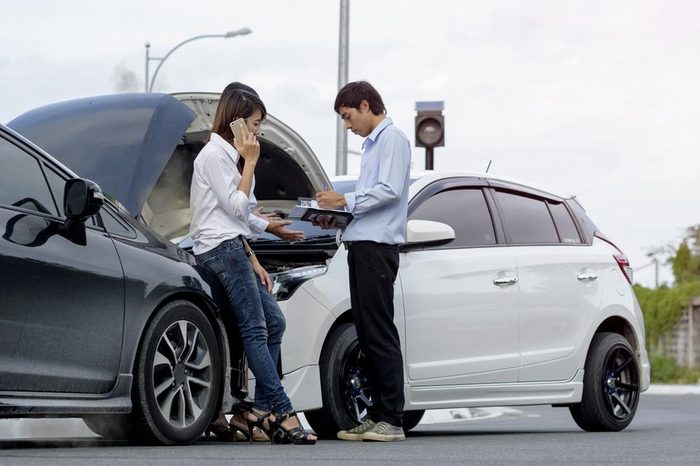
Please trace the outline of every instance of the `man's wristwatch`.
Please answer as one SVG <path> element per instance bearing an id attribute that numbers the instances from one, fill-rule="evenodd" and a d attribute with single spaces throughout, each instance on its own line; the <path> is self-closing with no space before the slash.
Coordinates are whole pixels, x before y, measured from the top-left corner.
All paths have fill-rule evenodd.
<path id="1" fill-rule="evenodd" d="M 251 248 L 250 250 L 246 250 L 245 252 L 247 257 L 251 257 L 251 256 L 255 255 L 255 253 Z"/>

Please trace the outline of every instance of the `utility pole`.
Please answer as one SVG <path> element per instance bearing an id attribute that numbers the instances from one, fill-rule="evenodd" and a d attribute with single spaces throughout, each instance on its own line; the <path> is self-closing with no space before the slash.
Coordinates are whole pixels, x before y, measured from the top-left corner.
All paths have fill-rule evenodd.
<path id="1" fill-rule="evenodd" d="M 348 83 L 349 53 L 349 0 L 340 0 L 339 48 L 338 75 L 338 91 Z M 335 175 L 343 175 L 347 173 L 347 131 L 343 120 L 338 117 L 337 122 L 336 145 L 336 164 Z"/>

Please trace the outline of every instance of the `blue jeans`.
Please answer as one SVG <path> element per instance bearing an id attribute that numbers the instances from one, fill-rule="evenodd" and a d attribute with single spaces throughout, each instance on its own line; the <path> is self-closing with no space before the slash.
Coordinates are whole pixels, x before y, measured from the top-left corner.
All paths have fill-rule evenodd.
<path id="1" fill-rule="evenodd" d="M 236 238 L 225 241 L 211 250 L 196 256 L 198 262 L 215 274 L 225 290 L 235 315 L 243 342 L 243 346 L 250 368 L 256 379 L 254 407 L 258 410 L 268 412 L 287 413 L 292 411 L 292 405 L 284 390 L 277 372 L 277 363 L 279 358 L 282 336 L 286 327 L 286 321 L 277 303 L 254 272 L 247 256 L 241 238 Z"/>

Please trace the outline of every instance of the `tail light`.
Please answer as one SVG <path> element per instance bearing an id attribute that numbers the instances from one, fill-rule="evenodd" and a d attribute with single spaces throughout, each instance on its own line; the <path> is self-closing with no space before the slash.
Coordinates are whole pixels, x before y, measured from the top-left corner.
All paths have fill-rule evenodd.
<path id="1" fill-rule="evenodd" d="M 620 269 L 630 284 L 633 284 L 633 270 L 625 254 L 608 238 L 600 232 L 596 232 L 595 235 L 598 238 L 608 243 L 618 250 L 618 254 L 613 254 L 613 256 Z"/>
<path id="2" fill-rule="evenodd" d="M 620 253 L 621 254 L 614 254 L 613 256 L 624 275 L 627 279 L 630 284 L 634 283 L 633 282 L 633 270 L 629 263 L 628 259 L 624 254 Z"/>

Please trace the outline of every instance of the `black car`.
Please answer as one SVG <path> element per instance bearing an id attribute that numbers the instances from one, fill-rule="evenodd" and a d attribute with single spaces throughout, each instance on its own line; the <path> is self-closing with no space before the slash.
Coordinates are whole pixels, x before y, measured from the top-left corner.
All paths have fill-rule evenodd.
<path id="1" fill-rule="evenodd" d="M 224 374 L 228 364 L 226 329 L 212 300 L 211 289 L 197 269 L 191 256 L 128 215 L 119 204 L 108 201 L 96 183 L 78 177 L 61 163 L 18 134 L 0 124 L 0 343 L 0 418 L 47 417 L 82 417 L 97 434 L 167 444 L 192 442 L 199 437 L 220 407 L 221 390 L 227 390 Z M 138 193 L 139 179 L 135 179 L 129 188 Z M 118 171 L 111 167 L 100 167 L 106 173 Z"/>
<path id="2" fill-rule="evenodd" d="M 14 131 L 3 129 L 2 137 L 25 154 L 25 164 L 37 165 L 33 184 L 50 191 L 45 209 L 11 206 L 21 198 L 9 194 L 12 189 L 5 177 L 17 184 L 31 185 L 22 178 L 32 173 L 26 167 L 0 174 L 1 209 L 21 212 L 22 218 L 62 225 L 73 222 L 60 213 L 65 181 L 75 176 L 66 167 L 100 184 L 107 199 L 99 212 L 86 220 L 87 246 L 63 245 L 57 237 L 47 241 L 68 248 L 65 254 L 87 268 L 76 285 L 65 278 L 51 297 L 45 296 L 46 304 L 28 302 L 37 318 L 15 304 L 11 313 L 2 300 L 3 337 L 12 343 L 0 350 L 0 417 L 53 416 L 82 416 L 93 431 L 110 438 L 150 439 L 165 443 L 189 442 L 203 431 L 212 409 L 208 401 L 223 393 L 223 409 L 231 405 L 230 393 L 245 394 L 247 369 L 235 323 L 227 309 L 216 310 L 210 298 L 218 289 L 208 286 L 205 270 L 195 271 L 192 257 L 183 250 L 189 246 L 189 192 L 193 160 L 208 141 L 219 93 L 184 93 L 180 94 L 134 93 L 90 97 L 47 105 L 28 111 L 7 124 Z M 285 212 L 295 205 L 298 197 L 309 197 L 331 183 L 313 151 L 297 133 L 272 115 L 267 116 L 260 135 L 261 160 L 256 171 L 256 198 L 265 211 Z M 214 340 L 194 318 L 188 319 L 206 343 L 211 365 L 209 386 L 202 381 L 202 390 L 180 391 L 183 380 L 191 381 L 194 368 L 161 359 L 165 353 L 151 349 L 153 370 L 137 365 L 147 345 L 166 345 L 171 325 L 158 325 L 161 308 L 169 302 L 183 299 L 198 309 L 213 329 Z M 305 222 L 295 222 L 290 228 L 304 230 L 307 240 L 291 244 L 265 233 L 253 245 L 262 263 L 290 289 L 295 278 L 283 276 L 285 271 L 325 261 L 336 251 L 335 235 Z M 25 257 L 26 253 L 14 252 L 1 242 L 0 265 L 4 285 L 10 282 L 4 275 L 14 275 L 6 265 L 12 256 Z M 28 287 L 46 287 L 47 277 L 24 277 L 15 289 L 25 297 Z M 43 335 L 35 337 L 17 328 L 17 320 L 46 329 Z M 53 339 L 68 332 L 76 348 L 56 348 Z M 91 235 L 98 235 L 105 251 L 93 254 Z M 15 355 L 15 346 L 33 348 L 34 356 Z M 57 271 L 41 268 L 58 283 Z M 65 267 L 57 261 L 57 269 L 75 271 L 76 265 Z M 51 317 L 64 313 L 70 317 L 51 322 Z M 25 240 L 34 244 L 52 235 L 43 233 L 42 238 Z M 208 404 L 191 405 L 190 401 L 205 398 Z M 15 166 L 4 154 L 3 167 Z M 56 372 L 67 378 L 38 375 Z M 141 388 L 141 380 L 151 381 L 148 389 Z M 114 270 L 106 272 L 110 259 Z M 43 308 L 56 301 L 49 312 Z M 27 380 L 23 385 L 9 381 Z M 30 249 L 41 255 L 41 248 Z"/>

